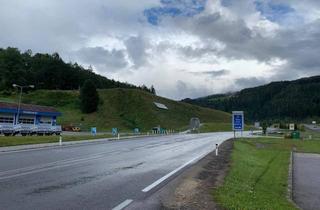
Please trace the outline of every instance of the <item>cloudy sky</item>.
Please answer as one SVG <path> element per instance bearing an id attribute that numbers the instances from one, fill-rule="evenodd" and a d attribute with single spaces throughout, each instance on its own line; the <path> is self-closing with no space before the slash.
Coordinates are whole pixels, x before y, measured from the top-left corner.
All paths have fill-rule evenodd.
<path id="1" fill-rule="evenodd" d="M 65 61 L 78 62 L 85 67 L 92 66 L 95 72 L 114 79 L 140 85 L 145 84 L 149 86 L 154 85 L 159 95 L 175 99 L 192 98 L 217 93 L 232 91 L 267 83 L 276 80 L 288 80 L 320 73 L 320 1 L 315 0 L 152 0 L 11 0 L 0 0 L 0 47 L 4 48 L 10 46 L 19 48 L 23 51 L 29 49 L 34 52 L 52 53 L 57 51 Z"/>

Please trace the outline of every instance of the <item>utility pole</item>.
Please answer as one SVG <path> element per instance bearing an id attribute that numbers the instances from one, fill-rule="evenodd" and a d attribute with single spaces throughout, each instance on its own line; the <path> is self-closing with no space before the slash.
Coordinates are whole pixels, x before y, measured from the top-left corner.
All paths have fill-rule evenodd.
<path id="1" fill-rule="evenodd" d="M 19 124 L 20 112 L 21 107 L 21 103 L 23 88 L 32 88 L 36 87 L 33 85 L 21 86 L 21 85 L 13 84 L 12 86 L 15 88 L 20 88 L 20 93 L 18 105 L 18 110 L 17 115 L 16 124 Z"/>

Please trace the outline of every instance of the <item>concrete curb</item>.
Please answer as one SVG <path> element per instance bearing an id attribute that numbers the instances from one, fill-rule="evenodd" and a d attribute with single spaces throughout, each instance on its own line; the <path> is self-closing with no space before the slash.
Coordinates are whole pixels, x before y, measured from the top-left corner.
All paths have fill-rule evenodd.
<path id="1" fill-rule="evenodd" d="M 96 143 L 104 143 L 114 141 L 122 141 L 130 139 L 136 139 L 144 137 L 149 137 L 162 136 L 160 135 L 139 135 L 137 136 L 128 136 L 120 137 L 120 140 L 116 137 L 110 138 L 104 138 L 88 140 L 69 141 L 63 142 L 61 146 L 60 147 L 59 142 L 53 143 L 34 144 L 26 145 L 11 146 L 5 147 L 0 147 L 0 155 L 1 153 L 12 152 L 16 152 L 21 151 L 38 149 L 53 148 L 59 148 L 77 145 L 84 145 Z M 170 135 L 174 135 L 176 134 L 172 134 Z"/>
<path id="2" fill-rule="evenodd" d="M 289 169 L 288 174 L 288 188 L 287 197 L 290 202 L 293 202 L 293 175 L 293 153 L 291 150 L 290 155 Z"/>
<path id="3" fill-rule="evenodd" d="M 294 175 L 293 170 L 294 158 L 294 154 L 292 150 L 290 153 L 290 154 L 289 172 L 288 173 L 288 185 L 287 198 L 291 204 L 292 203 L 297 209 L 302 209 L 294 202 L 293 197 L 293 185 Z"/>

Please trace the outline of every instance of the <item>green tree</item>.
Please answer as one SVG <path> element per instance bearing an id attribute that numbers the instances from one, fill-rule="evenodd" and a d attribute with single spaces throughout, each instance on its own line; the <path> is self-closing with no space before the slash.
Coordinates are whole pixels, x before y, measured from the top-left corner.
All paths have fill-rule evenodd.
<path id="1" fill-rule="evenodd" d="M 152 85 L 150 89 L 150 92 L 155 95 L 156 95 L 156 91 L 153 85 Z"/>
<path id="2" fill-rule="evenodd" d="M 86 80 L 83 85 L 83 86 L 80 91 L 80 99 L 81 111 L 84 113 L 91 113 L 96 111 L 98 107 L 99 100 L 99 96 L 94 83 L 90 80 Z"/>
<path id="3" fill-rule="evenodd" d="M 16 48 L 9 47 L 5 49 L 0 48 L 0 91 L 13 89 L 12 84 L 14 83 L 24 85 L 32 84 L 36 86 L 37 89 L 47 89 L 76 90 L 88 79 L 92 80 L 97 88 L 103 89 L 116 88 L 126 88 L 139 89 L 150 92 L 148 88 L 137 87 L 137 86 L 130 84 L 112 80 L 94 73 L 91 66 L 87 69 L 76 63 L 65 63 L 57 52 L 52 54 L 33 53 L 30 49 L 22 53 Z"/>

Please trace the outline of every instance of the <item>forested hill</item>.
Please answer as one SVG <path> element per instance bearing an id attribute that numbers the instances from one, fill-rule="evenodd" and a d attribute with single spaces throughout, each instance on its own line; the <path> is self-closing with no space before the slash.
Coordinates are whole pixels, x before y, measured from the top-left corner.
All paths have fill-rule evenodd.
<path id="1" fill-rule="evenodd" d="M 231 94 L 223 94 L 215 95 L 194 99 L 184 99 L 183 101 L 189 103 L 212 108 L 228 112 L 235 110 L 243 110 L 246 114 L 246 119 L 250 121 L 260 120 L 282 120 L 289 119 L 300 120 L 313 117 L 320 117 L 320 76 L 313 76 L 315 77 L 304 78 L 292 81 L 273 82 L 269 84 L 257 87 L 244 89 L 239 92 Z"/>
<path id="2" fill-rule="evenodd" d="M 109 79 L 100 75 L 95 74 L 91 69 L 86 69 L 76 63 L 65 63 L 60 57 L 58 53 L 48 54 L 42 54 L 38 53 L 34 54 L 29 50 L 25 52 L 21 52 L 16 48 L 9 48 L 4 49 L 0 48 L 0 90 L 7 90 L 12 88 L 12 84 L 16 83 L 22 85 L 26 85 L 33 84 L 38 89 L 72 90 L 77 89 L 82 85 L 85 80 L 90 79 L 96 84 L 97 88 L 105 89 L 112 88 L 128 88 L 141 89 L 150 92 L 154 92 L 154 88 L 148 88 L 144 86 L 138 87 L 127 83 L 123 83 Z"/>

